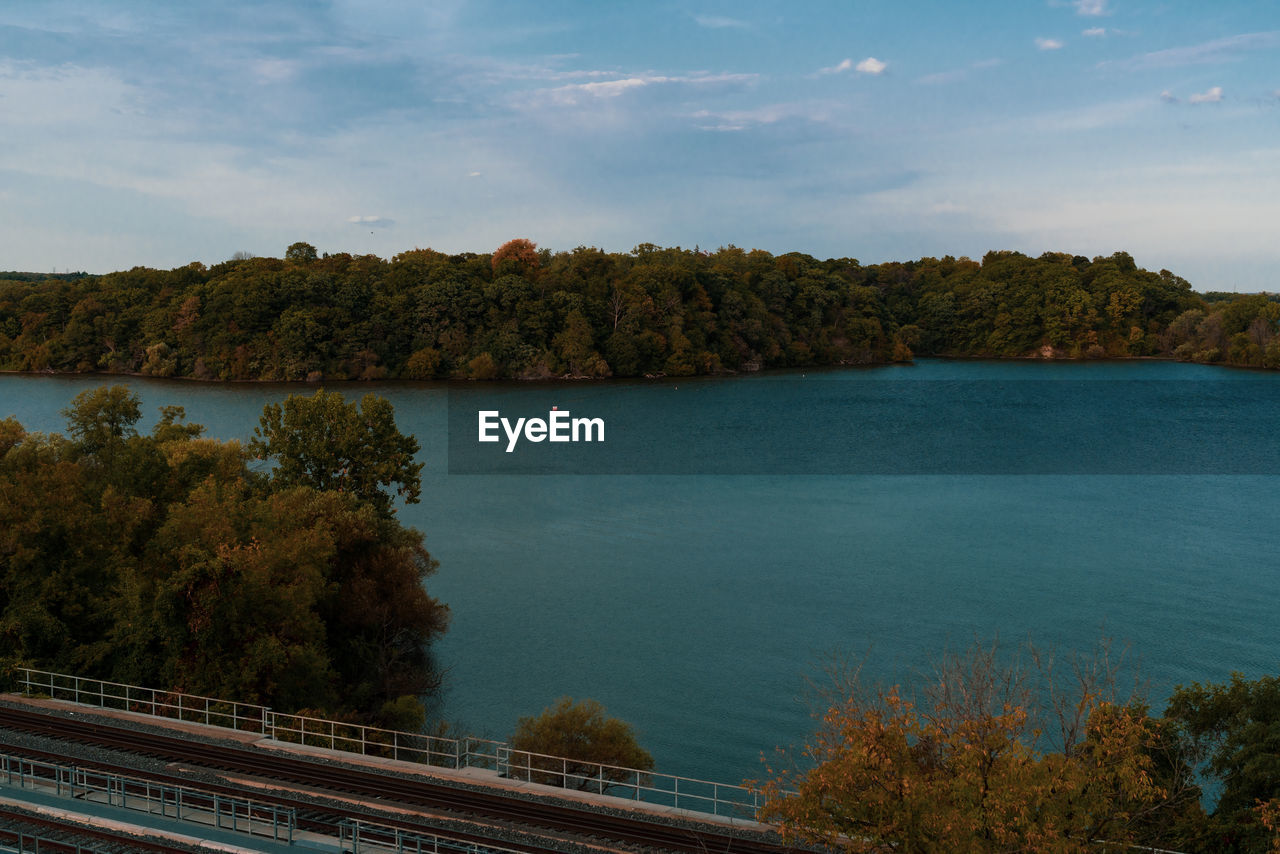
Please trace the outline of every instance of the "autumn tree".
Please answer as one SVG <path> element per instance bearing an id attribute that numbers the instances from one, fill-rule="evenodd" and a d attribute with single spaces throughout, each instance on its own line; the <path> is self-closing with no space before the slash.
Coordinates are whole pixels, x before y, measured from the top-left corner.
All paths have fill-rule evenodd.
<path id="1" fill-rule="evenodd" d="M 513 777 L 556 786 L 603 792 L 616 785 L 636 785 L 654 765 L 653 757 L 639 745 L 629 724 L 607 716 L 605 708 L 596 700 L 577 701 L 565 696 L 536 716 L 521 718 L 509 743 L 513 749 L 510 772 Z"/>
<path id="2" fill-rule="evenodd" d="M 976 647 L 943 661 L 918 698 L 898 687 L 867 689 L 854 673 L 838 677 L 817 731 L 804 750 L 801 768 L 781 771 L 760 788 L 766 799 L 758 817 L 777 825 L 784 836 L 855 852 L 1000 852 L 1033 851 L 1078 852 L 1097 850 L 1095 840 L 1124 844 L 1152 835 L 1152 815 L 1194 801 L 1194 791 L 1185 780 L 1167 781 L 1157 773 L 1158 756 L 1167 748 L 1163 734 L 1139 703 L 1118 700 L 1104 681 L 1081 681 L 1073 701 L 1056 707 L 1067 718 L 1054 720 L 1054 703 L 1039 700 L 1034 669 L 1002 664 L 995 648 Z M 1068 739 L 1051 750 L 1044 743 L 1048 729 Z"/>
<path id="3" fill-rule="evenodd" d="M 495 276 L 501 272 L 510 271 L 522 276 L 537 272 L 540 265 L 540 259 L 537 251 L 536 244 L 525 238 L 516 238 L 505 243 L 494 252 L 491 259 L 492 269 Z"/>

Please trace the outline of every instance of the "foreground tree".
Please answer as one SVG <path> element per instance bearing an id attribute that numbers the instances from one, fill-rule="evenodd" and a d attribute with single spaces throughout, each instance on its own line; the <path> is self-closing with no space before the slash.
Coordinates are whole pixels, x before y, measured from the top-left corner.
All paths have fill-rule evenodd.
<path id="1" fill-rule="evenodd" d="M 509 743 L 516 753 L 512 758 L 511 776 L 551 785 L 602 792 L 615 785 L 633 785 L 644 780 L 643 772 L 653 770 L 653 757 L 638 744 L 630 725 L 616 718 L 607 717 L 605 708 L 595 700 L 576 701 L 565 696 L 537 716 L 521 718 Z"/>
<path id="2" fill-rule="evenodd" d="M 66 411 L 72 438 L 26 433 L 15 419 L 0 420 L 0 661 L 270 705 L 282 711 L 308 709 L 386 725 L 406 726 L 423 719 L 419 698 L 438 689 L 439 676 L 430 659 L 430 644 L 448 627 L 448 608 L 428 595 L 424 584 L 436 567 L 417 532 L 396 522 L 381 491 L 367 499 L 340 478 L 328 489 L 251 472 L 240 444 L 200 438 L 200 426 L 185 423 L 180 407 L 164 407 L 150 436 L 137 433 L 138 399 L 120 386 L 83 393 Z M 362 421 L 364 461 L 376 469 L 379 449 L 404 447 L 388 408 L 368 398 L 357 415 L 371 413 L 372 427 Z"/>
<path id="3" fill-rule="evenodd" d="M 1084 680 L 1073 703 L 1039 702 L 1032 672 L 1000 664 L 995 649 L 976 648 L 941 665 L 931 687 L 920 700 L 906 697 L 898 687 L 869 691 L 853 676 L 842 677 L 813 739 L 804 749 L 805 770 L 779 773 L 761 788 L 766 800 L 759 818 L 778 825 L 784 836 L 850 851 L 919 854 L 945 852 L 1096 851 L 1100 839 L 1118 847 L 1157 835 L 1169 825 L 1156 817 L 1193 808 L 1196 794 L 1181 764 L 1171 763 L 1176 773 L 1162 772 L 1162 758 L 1173 746 L 1139 703 L 1116 701 L 1105 681 Z M 1047 726 L 1069 739 L 1052 751 L 1040 745 Z M 1088 675 L 1088 668 L 1074 667 L 1074 675 Z"/>
<path id="4" fill-rule="evenodd" d="M 282 403 L 266 406 L 249 448 L 257 457 L 276 461 L 271 480 L 283 487 L 301 485 L 318 489 L 350 492 L 389 515 L 394 494 L 409 503 L 419 501 L 422 464 L 413 462 L 419 447 L 415 437 L 398 432 L 394 419 L 394 409 L 388 400 L 369 393 L 357 404 L 347 404 L 341 393 L 320 390 L 310 397 L 291 395 Z"/>
<path id="5" fill-rule="evenodd" d="M 1280 849 L 1280 677 L 1266 676 L 1251 681 L 1236 672 L 1229 683 L 1179 687 L 1172 695 L 1165 716 L 1180 727 L 1195 745 L 1205 773 L 1221 782 L 1220 795 L 1210 823 L 1209 836 L 1214 850 L 1237 852 L 1262 852 Z"/>

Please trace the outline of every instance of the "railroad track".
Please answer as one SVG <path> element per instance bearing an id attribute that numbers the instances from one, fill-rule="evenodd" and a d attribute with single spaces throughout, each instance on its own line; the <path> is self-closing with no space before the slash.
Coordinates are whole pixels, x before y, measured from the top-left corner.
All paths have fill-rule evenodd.
<path id="1" fill-rule="evenodd" d="M 193 850 L 190 846 L 173 844 L 132 834 L 81 824 L 70 824 L 57 818 L 39 815 L 0 804 L 0 848 L 54 854 L 139 854 L 143 852 L 157 852 L 185 854 Z"/>
<path id="2" fill-rule="evenodd" d="M 794 850 L 762 834 L 747 835 L 711 824 L 664 824 L 635 813 L 629 817 L 563 801 L 529 800 L 507 794 L 396 776 L 362 767 L 328 765 L 280 752 L 257 749 L 230 742 L 213 745 L 176 736 L 110 725 L 80 717 L 74 719 L 0 705 L 0 727 L 214 770 L 304 786 L 340 796 L 374 799 L 388 808 L 422 809 L 464 820 L 489 822 L 577 839 L 589 847 L 638 848 L 698 854 L 780 854 Z M 300 813 L 315 812 L 315 804 L 308 804 Z M 264 799 L 265 791 L 254 789 L 254 798 Z M 285 800 L 272 793 L 271 800 Z M 503 841 L 503 847 L 517 847 Z M 529 851 L 549 849 L 530 847 Z"/>
<path id="3" fill-rule="evenodd" d="M 268 805 L 294 811 L 296 831 L 313 833 L 326 838 L 337 838 L 342 820 L 361 822 L 376 835 L 382 829 L 396 829 L 415 837 L 434 837 L 450 842 L 536 854 L 562 849 L 582 854 L 614 854 L 618 847 L 592 846 L 581 839 L 533 834 L 514 826 L 503 828 L 508 832 L 499 839 L 494 834 L 492 821 L 487 827 L 443 814 L 432 816 L 424 812 L 407 819 L 395 814 L 377 811 L 386 804 L 343 800 L 335 794 L 327 796 L 315 789 L 305 792 L 308 799 L 286 795 L 270 781 L 260 781 L 256 785 L 240 780 L 237 785 L 212 783 L 207 779 L 194 780 L 189 774 L 167 773 L 153 769 L 140 769 L 132 764 L 68 756 L 66 748 L 58 751 L 36 749 L 29 744 L 14 744 L 9 737 L 14 731 L 0 728 L 0 752 L 62 767 L 73 765 L 77 768 L 196 791 L 205 795 L 221 795 L 231 799 L 248 799 L 258 805 Z M 539 838 L 537 844 L 519 841 L 519 836 Z M 95 744 L 100 754 L 106 750 L 99 744 Z M 259 820 L 269 822 L 270 816 Z"/>

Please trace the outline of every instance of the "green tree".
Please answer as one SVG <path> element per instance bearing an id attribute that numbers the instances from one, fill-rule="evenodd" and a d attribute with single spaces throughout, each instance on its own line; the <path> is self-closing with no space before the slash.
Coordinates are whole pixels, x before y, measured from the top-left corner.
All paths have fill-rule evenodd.
<path id="1" fill-rule="evenodd" d="M 304 242 L 299 241 L 292 244 L 286 249 L 285 255 L 285 259 L 297 263 L 308 263 L 316 261 L 318 257 L 317 251 L 314 245 Z"/>
<path id="2" fill-rule="evenodd" d="M 1249 681 L 1236 672 L 1226 684 L 1195 684 L 1175 689 L 1164 716 L 1180 726 L 1197 747 L 1205 762 L 1203 770 L 1221 783 L 1221 793 L 1212 815 L 1211 828 L 1222 851 L 1265 852 L 1273 836 L 1260 823 L 1258 805 L 1280 797 L 1280 677 L 1266 676 Z"/>
<path id="3" fill-rule="evenodd" d="M 398 432 L 391 402 L 370 393 L 357 404 L 347 404 L 340 393 L 319 390 L 311 397 L 291 395 L 281 404 L 266 405 L 249 450 L 260 458 L 275 460 L 272 481 L 280 486 L 307 485 L 319 490 L 347 491 L 389 515 L 394 494 L 409 504 L 419 501 L 421 463 L 413 462 L 419 446 L 415 438 Z"/>
<path id="4" fill-rule="evenodd" d="M 140 418 L 140 398 L 125 386 L 113 385 L 108 387 L 102 386 L 79 393 L 62 413 L 67 419 L 69 433 L 82 453 L 94 455 L 137 434 L 134 426 Z"/>
<path id="5" fill-rule="evenodd" d="M 618 785 L 634 785 L 645 780 L 644 772 L 653 770 L 653 757 L 639 745 L 629 724 L 606 715 L 606 710 L 599 702 L 590 699 L 579 701 L 564 696 L 537 716 L 521 718 L 509 743 L 513 749 L 510 772 L 513 777 L 556 786 L 601 792 Z"/>

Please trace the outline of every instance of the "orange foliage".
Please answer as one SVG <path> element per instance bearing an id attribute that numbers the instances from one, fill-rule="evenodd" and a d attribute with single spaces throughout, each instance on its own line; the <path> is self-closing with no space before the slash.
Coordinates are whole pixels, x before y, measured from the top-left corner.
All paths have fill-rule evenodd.
<path id="1" fill-rule="evenodd" d="M 494 252 L 491 260 L 493 271 L 497 274 L 504 261 L 514 262 L 515 272 L 522 274 L 526 274 L 534 272 L 538 269 L 540 261 L 537 251 L 536 244 L 525 238 L 516 238 L 505 243 Z"/>

